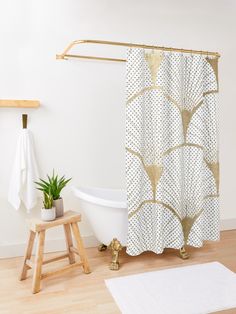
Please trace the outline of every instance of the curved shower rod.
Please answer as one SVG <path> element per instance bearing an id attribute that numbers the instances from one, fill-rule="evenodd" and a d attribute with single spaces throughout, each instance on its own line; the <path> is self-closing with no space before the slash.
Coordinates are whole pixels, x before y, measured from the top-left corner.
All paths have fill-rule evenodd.
<path id="1" fill-rule="evenodd" d="M 220 55 L 218 52 L 212 52 L 196 50 L 177 48 L 148 45 L 132 43 L 118 42 L 99 40 L 90 40 L 84 39 L 86 40 L 76 40 L 70 43 L 64 51 L 60 54 L 56 54 L 56 59 L 80 58 L 83 59 L 104 60 L 109 61 L 123 62 L 126 62 L 126 59 L 112 58 L 104 57 L 90 56 L 86 55 L 70 54 L 68 53 L 74 46 L 82 44 L 93 44 L 110 45 L 115 46 L 132 47 L 148 49 L 155 49 L 165 51 L 172 51 L 186 53 L 200 54 L 202 55 L 213 56 L 219 59 Z"/>

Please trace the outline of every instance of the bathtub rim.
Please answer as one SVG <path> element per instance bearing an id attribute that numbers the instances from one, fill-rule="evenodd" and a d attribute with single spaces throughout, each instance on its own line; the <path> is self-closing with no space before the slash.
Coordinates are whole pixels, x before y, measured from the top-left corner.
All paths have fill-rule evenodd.
<path id="1" fill-rule="evenodd" d="M 105 199 L 105 198 L 98 196 L 92 194 L 92 191 L 108 191 L 106 192 L 113 191 L 124 191 L 125 194 L 125 189 L 113 189 L 107 188 L 87 187 L 81 187 L 71 186 L 71 189 L 74 193 L 74 195 L 82 200 L 98 205 L 104 206 L 107 207 L 116 208 L 127 209 L 127 203 L 126 201 Z M 90 194 L 89 192 L 85 192 L 85 190 L 90 191 Z"/>

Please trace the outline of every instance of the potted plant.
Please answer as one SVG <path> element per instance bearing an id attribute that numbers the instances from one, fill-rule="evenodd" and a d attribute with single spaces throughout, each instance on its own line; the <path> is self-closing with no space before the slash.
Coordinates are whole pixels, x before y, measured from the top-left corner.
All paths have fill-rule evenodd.
<path id="1" fill-rule="evenodd" d="M 60 217 L 63 216 L 64 212 L 63 200 L 60 194 L 62 190 L 67 184 L 71 179 L 72 178 L 66 179 L 65 180 L 65 176 L 58 178 L 58 175 L 55 175 L 54 170 L 52 176 L 47 175 L 47 180 L 40 179 L 40 182 L 34 182 L 39 186 L 36 188 L 48 194 L 51 194 L 53 198 L 53 206 L 55 206 L 56 210 L 56 217 Z"/>
<path id="2" fill-rule="evenodd" d="M 55 219 L 56 217 L 56 211 L 54 206 L 53 205 L 53 198 L 51 194 L 46 194 L 48 193 L 44 192 L 44 198 L 43 205 L 44 203 L 44 208 L 41 209 L 41 219 L 44 221 L 51 221 Z"/>

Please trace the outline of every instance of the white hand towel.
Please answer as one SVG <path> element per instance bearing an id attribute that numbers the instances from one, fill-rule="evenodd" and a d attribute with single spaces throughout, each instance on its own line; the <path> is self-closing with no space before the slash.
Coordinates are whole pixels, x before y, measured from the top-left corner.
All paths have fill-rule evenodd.
<path id="1" fill-rule="evenodd" d="M 18 140 L 15 160 L 11 176 L 8 196 L 8 200 L 15 209 L 18 210 L 22 200 L 28 212 L 36 205 L 37 199 L 37 191 L 35 186 L 34 181 L 38 180 L 38 169 L 35 154 L 34 152 L 33 137 L 31 133 L 28 129 L 22 129 Z"/>

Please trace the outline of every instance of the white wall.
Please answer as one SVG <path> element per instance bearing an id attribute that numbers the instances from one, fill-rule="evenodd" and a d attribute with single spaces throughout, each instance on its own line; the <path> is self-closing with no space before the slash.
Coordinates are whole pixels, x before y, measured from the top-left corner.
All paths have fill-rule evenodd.
<path id="1" fill-rule="evenodd" d="M 15 145 L 21 124 L 21 113 L 29 113 L 29 127 L 34 133 L 38 158 L 42 174 L 49 172 L 54 168 L 62 174 L 73 177 L 73 185 L 120 188 L 125 186 L 124 171 L 124 124 L 125 80 L 125 65 L 121 63 L 86 61 L 60 61 L 55 59 L 56 53 L 60 53 L 70 41 L 77 39 L 99 39 L 132 42 L 217 51 L 223 55 L 220 61 L 220 74 L 221 162 L 221 207 L 222 219 L 236 219 L 236 210 L 234 202 L 236 169 L 235 165 L 236 155 L 235 133 L 236 135 L 235 106 L 236 93 L 235 82 L 236 61 L 235 56 L 236 43 L 234 39 L 236 24 L 236 2 L 224 0 L 196 1 L 182 0 L 178 1 L 142 0 L 113 1 L 109 0 L 90 1 L 82 0 L 0 0 L 0 99 L 39 99 L 42 106 L 38 109 L 21 110 L 0 108 L 0 256 L 20 254 L 28 232 L 25 223 L 26 214 L 23 207 L 18 213 L 7 203 L 7 195 L 9 178 L 15 150 Z M 118 47 L 112 49 L 108 47 L 86 46 L 78 49 L 94 55 L 98 53 L 120 57 L 125 57 L 125 50 Z M 66 208 L 78 209 L 78 202 L 69 189 L 64 192 Z M 85 221 L 81 225 L 83 235 L 89 239 L 93 232 Z M 58 231 L 49 233 L 49 239 L 60 239 L 63 235 Z M 39 212 L 40 203 L 33 213 Z"/>

